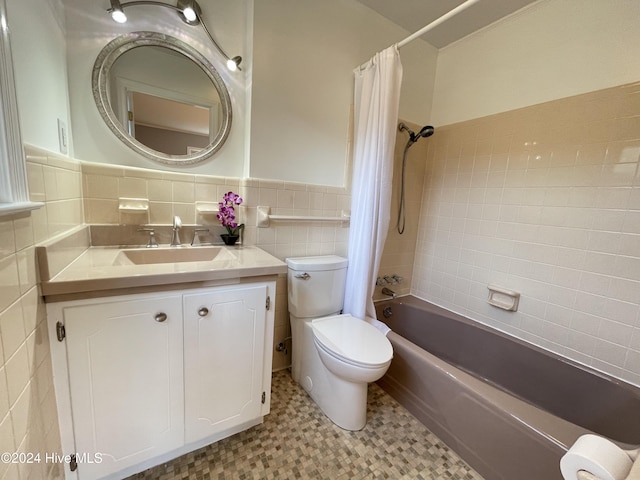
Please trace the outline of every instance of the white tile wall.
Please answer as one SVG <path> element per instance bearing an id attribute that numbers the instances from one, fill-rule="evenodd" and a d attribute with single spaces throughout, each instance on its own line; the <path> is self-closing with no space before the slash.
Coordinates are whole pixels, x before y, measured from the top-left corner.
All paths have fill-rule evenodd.
<path id="1" fill-rule="evenodd" d="M 640 84 L 632 84 L 582 95 L 435 129 L 429 148 L 412 291 L 416 295 L 640 386 Z M 522 292 L 519 312 L 507 313 L 486 304 L 489 282 Z"/>
<path id="2" fill-rule="evenodd" d="M 12 480 L 62 478 L 63 473 L 60 465 L 44 461 L 47 453 L 61 454 L 58 422 L 52 376 L 48 334 L 45 318 L 45 309 L 38 291 L 34 245 L 83 222 L 80 164 L 29 146 L 25 147 L 31 200 L 46 202 L 44 207 L 33 212 L 3 218 L 0 224 L 0 451 L 40 454 L 41 461 L 29 464 L 14 464 L 0 463 L 0 479 Z"/>

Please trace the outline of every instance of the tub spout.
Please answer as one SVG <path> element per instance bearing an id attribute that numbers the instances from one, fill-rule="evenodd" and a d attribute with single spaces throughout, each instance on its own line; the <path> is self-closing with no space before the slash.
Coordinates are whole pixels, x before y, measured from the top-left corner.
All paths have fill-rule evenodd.
<path id="1" fill-rule="evenodd" d="M 388 295 L 392 297 L 394 300 L 397 296 L 397 294 L 392 290 L 387 287 L 383 287 L 385 288 L 382 288 L 382 294 Z"/>

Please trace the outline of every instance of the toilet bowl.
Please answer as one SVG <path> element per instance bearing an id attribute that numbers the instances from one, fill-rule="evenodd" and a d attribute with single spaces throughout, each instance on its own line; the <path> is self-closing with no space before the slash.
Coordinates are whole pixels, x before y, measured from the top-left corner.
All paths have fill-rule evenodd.
<path id="1" fill-rule="evenodd" d="M 367 384 L 382 377 L 390 365 L 393 353 L 391 344 L 384 334 L 364 320 L 348 315 L 339 314 L 344 298 L 347 262 L 345 258 L 334 256 L 288 258 L 288 300 L 292 334 L 292 376 L 308 393 L 325 414 L 337 425 L 347 430 L 360 430 L 366 425 Z"/>

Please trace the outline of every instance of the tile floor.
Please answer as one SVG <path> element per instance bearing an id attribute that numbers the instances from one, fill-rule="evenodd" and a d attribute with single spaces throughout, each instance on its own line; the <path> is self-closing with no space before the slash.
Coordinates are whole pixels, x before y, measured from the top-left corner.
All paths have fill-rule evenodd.
<path id="1" fill-rule="evenodd" d="M 288 371 L 278 371 L 273 378 L 271 411 L 263 424 L 133 476 L 127 480 L 222 479 L 323 479 L 342 480 L 365 479 L 419 479 L 482 480 L 481 476 L 474 471 L 398 403 L 375 384 L 369 386 L 368 423 L 361 432 L 347 432 L 332 424 L 302 389 L 292 380 Z"/>

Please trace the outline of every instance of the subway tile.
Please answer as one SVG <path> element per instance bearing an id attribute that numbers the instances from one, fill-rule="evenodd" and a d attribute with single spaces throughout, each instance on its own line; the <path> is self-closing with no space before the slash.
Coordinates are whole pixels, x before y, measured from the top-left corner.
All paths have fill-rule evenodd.
<path id="1" fill-rule="evenodd" d="M 59 200 L 60 198 L 57 185 L 57 180 L 56 169 L 49 166 L 43 166 L 43 175 L 45 191 L 45 197 L 47 201 Z"/>
<path id="2" fill-rule="evenodd" d="M 11 409 L 11 415 L 16 443 L 22 442 L 28 433 L 30 420 L 30 407 L 32 403 L 32 389 L 29 383 L 26 383 L 19 395 L 16 399 Z M 38 413 L 31 412 L 31 414 L 36 414 Z M 35 409 L 33 410 L 36 412 L 39 410 Z M 19 444 L 16 450 L 19 450 Z"/>
<path id="3" fill-rule="evenodd" d="M 605 163 L 609 164 L 632 163 L 638 163 L 640 160 L 640 140 L 633 140 L 635 141 L 613 142 L 609 143 L 605 160 Z"/>
<path id="4" fill-rule="evenodd" d="M 0 314 L 0 331 L 4 358 L 0 359 L 3 365 L 11 356 L 13 356 L 24 342 L 26 338 L 24 327 L 22 306 L 20 302 L 16 301 Z"/>
<path id="5" fill-rule="evenodd" d="M 48 239 L 48 214 L 47 205 L 45 204 L 44 206 L 31 212 L 32 222 L 33 226 L 34 242 L 36 244 L 44 241 Z"/>
<path id="6" fill-rule="evenodd" d="M 622 238 L 620 234 L 616 232 L 592 231 L 589 234 L 588 249 L 592 251 L 614 254 L 619 253 Z"/>
<path id="7" fill-rule="evenodd" d="M 179 216 L 181 219 L 183 224 L 187 225 L 190 224 L 194 224 L 196 216 L 195 213 L 195 204 L 191 203 L 172 203 L 172 216 Z"/>
<path id="8" fill-rule="evenodd" d="M 109 199 L 84 199 L 85 211 L 85 220 L 87 223 L 108 224 L 115 224 L 119 223 L 119 218 L 118 201 Z"/>
<path id="9" fill-rule="evenodd" d="M 10 414 L 6 414 L 4 417 L 0 418 L 0 452 L 16 452 L 16 446 L 14 440 L 12 419 Z M 6 478 L 7 480 L 20 478 L 17 469 L 17 464 L 9 464 L 11 463 L 0 462 L 0 478 Z"/>
<path id="10" fill-rule="evenodd" d="M 147 180 L 143 178 L 129 177 L 118 178 L 118 197 L 133 198 L 148 198 Z"/>
<path id="11" fill-rule="evenodd" d="M 635 374 L 632 378 L 636 381 L 636 384 L 640 382 L 640 352 L 633 350 L 628 350 L 624 365 L 624 367 L 626 370 Z"/>
<path id="12" fill-rule="evenodd" d="M 638 317 L 640 310 L 640 305 L 612 298 L 606 298 L 603 314 L 607 319 L 616 321 L 623 324 L 632 326 L 637 323 Z"/>
<path id="13" fill-rule="evenodd" d="M 599 338 L 596 343 L 596 348 L 592 365 L 596 368 L 603 368 L 602 363 L 603 362 L 620 368 L 624 366 L 626 358 L 626 354 L 627 350 L 621 346 Z M 618 374 L 619 370 L 615 370 Z"/>
<path id="14" fill-rule="evenodd" d="M 630 342 L 633 331 L 633 327 L 625 324 L 616 322 L 605 318 L 601 321 L 598 336 L 599 338 L 620 346 L 628 347 Z"/>
<path id="15" fill-rule="evenodd" d="M 602 173 L 599 179 L 600 181 L 600 185 L 607 186 L 632 186 L 637 172 L 638 164 L 636 163 L 617 163 L 619 164 L 604 165 L 602 169 Z"/>
<path id="16" fill-rule="evenodd" d="M 7 387 L 10 405 L 14 405 L 21 395 L 29 382 L 30 374 L 30 365 L 26 343 L 22 343 L 16 352 L 6 361 L 5 370 L 7 381 Z"/>
<path id="17" fill-rule="evenodd" d="M 15 237 L 14 222 L 10 219 L 0 220 L 0 258 L 4 258 L 15 253 L 16 249 Z"/>
<path id="18" fill-rule="evenodd" d="M 46 200 L 44 175 L 42 165 L 28 161 L 26 163 L 27 175 L 29 190 L 29 196 L 32 201 L 41 202 Z"/>
<path id="19" fill-rule="evenodd" d="M 35 329 L 38 324 L 44 321 L 46 317 L 45 308 L 42 298 L 39 294 L 37 287 L 34 287 L 21 297 L 20 300 L 22 306 L 25 335 L 30 335 Z"/>
<path id="20" fill-rule="evenodd" d="M 192 182 L 172 182 L 172 201 L 180 203 L 191 203 L 195 202 L 195 184 Z"/>
<path id="21" fill-rule="evenodd" d="M 595 353 L 597 338 L 593 336 L 580 332 L 574 330 L 570 330 L 568 337 L 568 342 L 567 346 L 572 349 L 575 350 L 587 358 L 592 357 Z"/>
<path id="22" fill-rule="evenodd" d="M 20 295 L 20 284 L 18 270 L 17 260 L 15 255 L 12 255 L 0 260 L 0 311 L 2 311 L 17 300 Z"/>
<path id="23" fill-rule="evenodd" d="M 278 206 L 278 190 L 271 188 L 266 188 L 260 187 L 258 193 L 258 201 L 257 205 L 264 206 L 268 206 L 274 208 Z M 316 195 L 322 195 L 321 193 Z"/>
<path id="24" fill-rule="evenodd" d="M 37 285 L 37 276 L 35 252 L 35 248 L 33 246 L 20 251 L 16 255 L 18 266 L 20 289 L 22 295 Z"/>
<path id="25" fill-rule="evenodd" d="M 579 146 L 576 159 L 576 165 L 602 165 L 606 159 L 608 148 L 608 143 L 593 143 Z"/>
<path id="26" fill-rule="evenodd" d="M 625 233 L 636 234 L 640 234 L 640 210 L 629 210 L 625 212 L 623 221 L 622 230 Z"/>
<path id="27" fill-rule="evenodd" d="M 6 378 L 4 366 L 0 366 L 0 420 L 5 418 L 10 410 L 9 398 L 7 388 Z M 0 451 L 7 451 L 5 450 L 1 450 L 1 444 L 0 446 Z M 4 365 L 4 360 L 1 364 Z"/>
<path id="28" fill-rule="evenodd" d="M 118 180 L 116 177 L 104 175 L 88 175 L 84 174 L 84 182 L 86 190 L 85 193 L 85 197 L 92 198 L 110 199 L 115 200 L 118 198 Z"/>
<path id="29" fill-rule="evenodd" d="M 34 234 L 32 218 L 30 214 L 22 215 L 14 219 L 13 225 L 15 240 L 15 246 L 16 252 L 34 244 Z"/>
<path id="30" fill-rule="evenodd" d="M 294 191 L 294 209 L 308 209 L 310 206 L 310 199 L 309 192 L 300 190 Z"/>
<path id="31" fill-rule="evenodd" d="M 163 202 L 171 202 L 173 193 L 172 190 L 172 182 L 160 179 L 149 179 L 147 183 L 148 198 L 150 201 Z M 204 197 L 208 194 L 215 197 L 216 191 L 216 186 L 207 184 L 198 184 L 197 187 L 198 192 Z M 200 200 L 204 200 L 204 198 L 199 198 Z"/>

